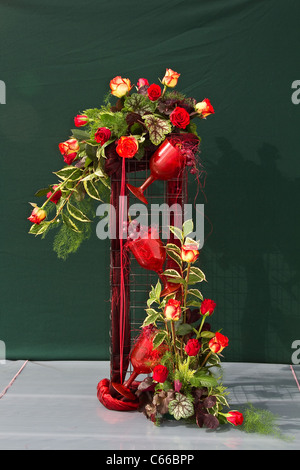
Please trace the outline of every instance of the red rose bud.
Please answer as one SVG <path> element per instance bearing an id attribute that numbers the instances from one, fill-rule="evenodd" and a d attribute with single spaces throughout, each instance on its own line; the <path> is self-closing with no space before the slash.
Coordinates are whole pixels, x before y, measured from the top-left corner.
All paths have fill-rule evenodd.
<path id="1" fill-rule="evenodd" d="M 129 92 L 131 88 L 131 84 L 130 80 L 126 78 L 122 78 L 121 76 L 117 76 L 110 81 L 110 85 L 111 93 L 115 96 L 119 98 L 123 97 L 124 96 Z"/>
<path id="2" fill-rule="evenodd" d="M 162 84 L 168 87 L 172 88 L 176 86 L 179 78 L 180 74 L 176 72 L 171 69 L 166 69 L 166 72 L 164 77 L 162 80 Z"/>
<path id="3" fill-rule="evenodd" d="M 139 147 L 138 142 L 135 137 L 131 136 L 123 136 L 118 140 L 117 144 L 116 151 L 120 157 L 127 158 L 133 158 L 134 156 L 137 152 Z"/>
<path id="4" fill-rule="evenodd" d="M 214 114 L 214 109 L 212 105 L 211 104 L 209 99 L 204 99 L 203 101 L 196 104 L 195 107 L 196 112 L 200 114 L 202 116 L 200 117 L 206 118 L 208 115 L 213 114 Z"/>
<path id="5" fill-rule="evenodd" d="M 218 331 L 213 338 L 209 341 L 209 347 L 213 353 L 217 353 L 221 352 L 224 348 L 228 346 L 228 338 L 220 333 Z"/>
<path id="6" fill-rule="evenodd" d="M 161 94 L 161 90 L 160 86 L 156 84 L 151 84 L 147 90 L 148 98 L 152 101 L 156 101 L 159 97 L 160 99 Z"/>
<path id="7" fill-rule="evenodd" d="M 199 255 L 199 251 L 192 245 L 183 245 L 181 249 L 181 259 L 185 262 L 193 263 L 197 260 Z"/>
<path id="8" fill-rule="evenodd" d="M 162 365 L 158 365 L 154 367 L 153 372 L 153 380 L 156 382 L 160 383 L 164 383 L 166 380 L 168 376 L 169 373 L 168 368 Z"/>
<path id="9" fill-rule="evenodd" d="M 169 299 L 165 307 L 164 311 L 164 315 L 167 321 L 168 320 L 177 321 L 180 319 L 181 315 L 181 309 L 180 305 L 181 305 L 180 301 L 173 299 Z"/>
<path id="10" fill-rule="evenodd" d="M 178 106 L 171 112 L 170 117 L 171 123 L 175 126 L 179 128 L 185 129 L 188 125 L 190 122 L 190 116 L 188 112 L 183 108 Z"/>
<path id="11" fill-rule="evenodd" d="M 74 118 L 74 122 L 76 127 L 80 127 L 86 125 L 88 122 L 88 117 L 85 115 L 78 115 Z"/>
<path id="12" fill-rule="evenodd" d="M 174 391 L 179 393 L 182 387 L 182 383 L 177 379 L 175 380 L 174 381 Z"/>
<path id="13" fill-rule="evenodd" d="M 61 189 L 55 192 L 55 191 L 58 186 L 56 185 L 54 185 L 52 189 L 53 189 L 53 192 L 51 191 L 47 193 L 47 198 L 51 201 L 56 204 L 58 203 L 62 195 Z"/>
<path id="14" fill-rule="evenodd" d="M 109 128 L 105 127 L 101 127 L 100 129 L 99 127 L 95 134 L 95 140 L 102 145 L 107 142 L 110 138 L 111 136 L 111 132 Z"/>
<path id="15" fill-rule="evenodd" d="M 79 144 L 77 140 L 78 139 L 70 139 L 66 141 L 59 144 L 59 149 L 64 158 L 65 163 L 69 165 L 72 163 L 77 156 L 77 152 L 79 151 Z"/>
<path id="16" fill-rule="evenodd" d="M 137 85 L 138 89 L 139 89 L 144 86 L 149 86 L 149 84 L 148 80 L 144 78 L 140 78 L 137 83 Z"/>
<path id="17" fill-rule="evenodd" d="M 32 212 L 30 216 L 29 218 L 28 216 L 28 220 L 35 224 L 39 224 L 45 219 L 47 215 L 46 211 L 38 207 L 35 207 Z"/>
<path id="18" fill-rule="evenodd" d="M 209 299 L 204 299 L 201 305 L 200 312 L 203 315 L 207 315 L 211 316 L 216 306 L 216 304 L 213 300 Z"/>
<path id="19" fill-rule="evenodd" d="M 242 425 L 244 418 L 243 414 L 238 411 L 231 411 L 225 415 L 228 422 L 229 422 L 236 426 L 238 425 Z"/>
<path id="20" fill-rule="evenodd" d="M 200 350 L 201 349 L 201 345 L 197 339 L 189 339 L 185 347 L 185 352 L 186 352 L 188 356 L 196 356 Z"/>

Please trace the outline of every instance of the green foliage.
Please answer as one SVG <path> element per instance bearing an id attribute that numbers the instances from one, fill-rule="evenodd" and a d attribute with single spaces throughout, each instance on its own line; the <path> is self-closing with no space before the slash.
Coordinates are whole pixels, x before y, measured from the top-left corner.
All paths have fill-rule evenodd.
<path id="1" fill-rule="evenodd" d="M 165 139 L 166 135 L 170 133 L 172 129 L 170 122 L 165 119 L 160 118 L 153 115 L 144 115 L 143 118 L 145 122 L 146 128 L 148 129 L 149 133 L 149 137 L 151 141 L 154 145 L 158 145 Z"/>
<path id="2" fill-rule="evenodd" d="M 82 232 L 76 232 L 67 225 L 66 224 L 62 224 L 59 230 L 54 239 L 53 248 L 59 259 L 66 260 L 70 254 L 75 253 L 79 248 L 83 241 L 89 238 L 90 234 L 90 228 L 88 228 Z"/>
<path id="3" fill-rule="evenodd" d="M 156 107 L 156 103 L 151 101 L 145 96 L 141 94 L 135 93 L 125 98 L 124 106 L 124 110 L 130 112 L 138 113 L 142 116 L 146 113 L 152 113 L 155 111 Z"/>
<path id="4" fill-rule="evenodd" d="M 70 254 L 76 253 L 82 243 L 90 237 L 91 233 L 91 224 L 81 220 L 83 213 L 87 219 L 89 215 L 89 220 L 92 220 L 95 215 L 95 211 L 91 199 L 85 199 L 81 201 L 76 201 L 73 197 L 72 204 L 68 205 L 70 217 L 64 215 L 64 223 L 61 223 L 58 231 L 53 240 L 53 249 L 61 260 L 66 260 Z"/>
<path id="5" fill-rule="evenodd" d="M 169 411 L 171 415 L 173 415 L 176 420 L 178 420 L 184 418 L 188 418 L 194 414 L 194 407 L 192 402 L 184 395 L 176 392 L 175 399 L 170 402 L 169 405 Z"/>
<path id="6" fill-rule="evenodd" d="M 128 125 L 126 121 L 126 116 L 123 112 L 117 111 L 119 112 L 113 112 L 109 110 L 103 111 L 99 110 L 97 115 L 94 109 L 93 116 L 94 114 L 94 120 L 89 125 L 89 132 L 91 136 L 91 139 L 94 139 L 94 134 L 96 133 L 97 129 L 101 127 L 105 127 L 109 128 L 113 136 L 117 139 L 126 134 L 128 129 Z"/>
<path id="7" fill-rule="evenodd" d="M 256 433 L 264 435 L 268 435 L 285 440 L 290 440 L 282 434 L 276 422 L 277 416 L 268 410 L 264 409 L 256 408 L 250 403 L 248 403 L 246 408 L 243 412 L 244 420 L 241 430 L 248 433 Z"/>

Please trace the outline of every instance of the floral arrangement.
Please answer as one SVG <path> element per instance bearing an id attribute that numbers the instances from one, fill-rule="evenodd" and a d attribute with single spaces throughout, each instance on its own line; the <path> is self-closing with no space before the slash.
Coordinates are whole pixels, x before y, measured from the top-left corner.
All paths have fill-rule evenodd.
<path id="1" fill-rule="evenodd" d="M 28 233 L 44 237 L 51 228 L 59 228 L 60 232 L 54 240 L 54 248 L 60 257 L 65 258 L 69 252 L 75 251 L 83 239 L 88 238 L 90 231 L 90 223 L 95 215 L 92 202 L 97 201 L 108 202 L 110 195 L 110 180 L 107 170 L 107 162 L 112 152 L 119 158 L 143 160 L 149 148 L 152 152 L 169 136 L 173 134 L 192 133 L 198 137 L 194 118 L 204 119 L 215 111 L 208 99 L 198 101 L 175 90 L 180 74 L 167 68 L 165 74 L 160 83 L 149 84 L 148 79 L 140 78 L 134 86 L 129 79 L 118 76 L 110 80 L 110 90 L 103 105 L 98 108 L 87 109 L 73 119 L 75 127 L 67 140 L 58 145 L 64 164 L 63 168 L 53 173 L 58 181 L 36 192 L 35 197 L 47 197 L 42 205 L 30 203 L 33 207 L 32 214 L 27 218 L 33 223 Z M 197 171 L 194 152 L 187 151 L 185 157 L 186 163 L 192 174 Z M 116 103 L 111 103 L 112 96 L 117 98 Z M 63 245 L 73 244 L 69 248 Z"/>
<path id="2" fill-rule="evenodd" d="M 170 242 L 166 246 L 167 254 L 176 262 L 178 269 L 166 269 L 163 274 L 171 282 L 179 285 L 177 292 L 162 298 L 160 281 L 150 291 L 143 328 L 153 330 L 151 358 L 152 362 L 152 377 L 148 376 L 139 384 L 135 393 L 139 398 L 141 411 L 157 425 L 166 417 L 173 416 L 176 420 L 185 419 L 191 420 L 201 427 L 216 429 L 220 424 L 229 422 L 234 425 L 241 425 L 244 419 L 242 413 L 236 410 L 228 410 L 227 390 L 220 381 L 220 372 L 222 351 L 228 346 L 229 340 L 221 331 L 211 331 L 211 327 L 207 320 L 215 313 L 216 303 L 212 300 L 204 297 L 196 285 L 206 280 L 205 274 L 195 264 L 199 255 L 198 244 L 188 236 L 193 230 L 193 221 L 184 222 L 182 230 L 176 227 L 169 227 L 180 242 L 179 246 Z M 153 359 L 153 351 L 158 351 L 157 355 Z M 149 356 L 144 359 L 149 360 Z"/>
<path id="3" fill-rule="evenodd" d="M 195 285 L 206 281 L 205 275 L 195 264 L 199 256 L 198 245 L 189 236 L 193 230 L 193 221 L 184 222 L 182 229 L 169 227 L 180 243 L 168 243 L 165 248 L 168 255 L 176 264 L 176 269 L 166 269 L 162 275 L 172 285 L 179 285 L 170 294 L 163 295 L 160 281 L 151 289 L 140 339 L 146 347 L 143 358 L 137 341 L 135 354 L 131 353 L 131 361 L 135 371 L 125 384 L 112 384 L 122 400 L 138 400 L 140 411 L 156 424 L 171 416 L 177 420 L 183 419 L 195 422 L 200 427 L 215 429 L 221 424 L 245 425 L 249 432 L 278 435 L 273 416 L 268 412 L 251 408 L 243 414 L 236 410 L 231 410 L 227 400 L 228 392 L 221 381 L 221 359 L 223 350 L 228 346 L 229 340 L 220 330 L 212 331 L 208 320 L 215 312 L 216 304 L 213 300 L 205 298 Z M 180 74 L 167 68 L 164 77 L 157 83 L 150 84 L 146 78 L 140 78 L 134 86 L 129 79 L 118 76 L 110 80 L 110 90 L 102 106 L 84 111 L 73 118 L 75 127 L 66 141 L 59 143 L 58 147 L 64 163 L 63 168 L 55 172 L 56 182 L 35 192 L 35 197 L 47 197 L 43 204 L 30 203 L 33 207 L 29 220 L 32 224 L 28 233 L 44 237 L 51 228 L 60 228 L 54 240 L 54 249 L 63 260 L 72 252 L 76 251 L 83 240 L 89 236 L 91 222 L 95 214 L 92 203 L 96 201 L 108 202 L 111 194 L 109 168 L 111 159 L 114 167 L 117 159 L 123 163 L 130 160 L 145 161 L 170 136 L 177 138 L 186 134 L 194 135 L 200 143 L 194 118 L 205 119 L 215 111 L 208 98 L 198 101 L 175 90 Z M 195 149 L 187 147 L 180 151 L 185 163 L 193 175 L 198 172 Z M 140 382 L 133 383 L 134 378 L 141 373 L 151 374 Z M 107 379 L 99 383 L 109 395 Z M 111 103 L 112 96 L 117 98 L 116 103 Z"/>

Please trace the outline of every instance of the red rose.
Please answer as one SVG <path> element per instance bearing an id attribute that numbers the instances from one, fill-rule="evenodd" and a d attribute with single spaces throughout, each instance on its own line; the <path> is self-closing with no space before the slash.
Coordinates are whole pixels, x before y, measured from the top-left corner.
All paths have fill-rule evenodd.
<path id="1" fill-rule="evenodd" d="M 185 129 L 190 122 L 190 116 L 189 114 L 184 108 L 177 106 L 174 110 L 170 115 L 170 119 L 173 125 L 179 128 Z"/>
<path id="2" fill-rule="evenodd" d="M 237 411 L 231 411 L 225 415 L 227 419 L 227 421 L 231 423 L 236 426 L 242 424 L 244 420 L 243 414 Z"/>
<path id="3" fill-rule="evenodd" d="M 86 125 L 88 122 L 88 117 L 85 115 L 78 115 L 74 118 L 74 122 L 76 127 L 80 127 Z"/>
<path id="4" fill-rule="evenodd" d="M 111 133 L 110 129 L 105 127 L 101 127 L 100 129 L 99 127 L 95 134 L 95 140 L 102 145 L 107 142 L 110 138 L 111 137 Z"/>
<path id="5" fill-rule="evenodd" d="M 61 189 L 55 192 L 55 191 L 58 186 L 56 185 L 54 185 L 52 189 L 53 189 L 53 192 L 51 190 L 48 194 L 47 192 L 47 198 L 54 203 L 57 204 L 60 199 L 62 195 Z M 52 195 L 53 194 L 53 197 Z"/>
<path id="6" fill-rule="evenodd" d="M 27 219 L 31 221 L 31 222 L 39 225 L 46 217 L 47 215 L 46 211 L 38 207 L 35 207 L 32 212 L 29 218 Z"/>
<path id="7" fill-rule="evenodd" d="M 192 263 L 196 261 L 199 255 L 199 251 L 192 245 L 183 245 L 181 249 L 181 259 L 185 262 L 187 262 Z"/>
<path id="8" fill-rule="evenodd" d="M 209 342 L 209 347 L 213 353 L 217 353 L 221 352 L 224 348 L 228 346 L 228 338 L 220 333 L 218 332 L 217 331 L 215 335 Z"/>
<path id="9" fill-rule="evenodd" d="M 216 306 L 216 304 L 213 300 L 209 299 L 204 299 L 201 305 L 200 312 L 203 315 L 209 314 L 207 315 L 211 316 Z"/>
<path id="10" fill-rule="evenodd" d="M 148 98 L 152 101 L 156 101 L 159 97 L 160 99 L 161 94 L 161 90 L 160 86 L 156 84 L 152 84 L 152 86 L 151 84 L 147 90 L 148 96 Z"/>
<path id="11" fill-rule="evenodd" d="M 189 339 L 185 347 L 185 352 L 186 352 L 188 356 L 196 356 L 200 350 L 201 346 L 201 345 L 197 339 Z"/>
<path id="12" fill-rule="evenodd" d="M 161 383 L 165 382 L 168 376 L 169 373 L 168 368 L 162 365 L 158 365 L 154 367 L 153 372 L 153 380 L 156 382 Z"/>
<path id="13" fill-rule="evenodd" d="M 61 153 L 64 157 L 64 160 L 66 164 L 70 165 L 77 156 L 77 152 L 79 151 L 79 144 L 77 140 L 78 139 L 70 139 L 66 141 L 59 144 L 59 149 Z"/>
<path id="14" fill-rule="evenodd" d="M 119 156 L 125 158 L 133 158 L 133 156 L 137 153 L 138 149 L 138 142 L 135 137 L 131 136 L 123 136 L 118 140 L 116 150 Z"/>
<path id="15" fill-rule="evenodd" d="M 164 315 L 167 321 L 168 320 L 177 321 L 180 319 L 181 315 L 181 309 L 180 305 L 181 305 L 180 301 L 173 299 L 169 299 L 165 307 L 164 311 Z"/>

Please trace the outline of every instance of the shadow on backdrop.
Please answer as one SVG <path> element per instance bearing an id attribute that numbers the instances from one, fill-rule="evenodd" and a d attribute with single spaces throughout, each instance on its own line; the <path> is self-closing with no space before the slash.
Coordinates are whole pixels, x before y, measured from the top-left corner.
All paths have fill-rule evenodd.
<path id="1" fill-rule="evenodd" d="M 241 335 L 240 360 L 254 362 L 283 362 L 290 363 L 292 341 L 299 335 L 297 308 L 299 297 L 299 273 L 300 255 L 299 250 L 295 252 L 300 236 L 300 225 L 297 219 L 300 191 L 299 178 L 292 180 L 282 174 L 278 167 L 278 162 L 283 158 L 279 153 L 277 148 L 265 142 L 257 151 L 256 161 L 245 159 L 240 151 L 236 150 L 226 138 L 218 137 L 216 142 L 221 155 L 217 162 L 208 164 L 209 184 L 206 190 L 209 216 L 213 224 L 213 233 L 207 242 L 209 248 L 217 259 L 217 270 L 231 270 L 234 266 L 242 268 L 246 288 L 243 293 L 243 302 L 239 302 L 239 311 L 237 317 L 233 317 L 230 321 L 238 321 Z M 242 292 L 230 292 L 232 299 Z M 216 286 L 215 290 L 216 296 L 220 295 Z M 203 264 L 209 265 L 209 260 Z"/>

